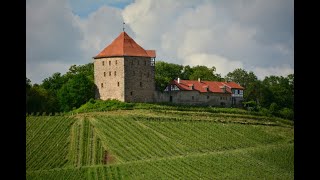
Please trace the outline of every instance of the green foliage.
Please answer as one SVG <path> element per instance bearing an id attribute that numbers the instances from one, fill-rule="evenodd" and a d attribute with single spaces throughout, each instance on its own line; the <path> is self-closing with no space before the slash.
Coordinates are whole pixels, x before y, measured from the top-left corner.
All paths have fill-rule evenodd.
<path id="1" fill-rule="evenodd" d="M 73 107 L 77 108 L 88 101 L 89 99 L 94 97 L 94 84 L 91 80 L 87 78 L 87 76 L 81 73 L 77 74 L 65 84 L 62 87 L 58 92 L 57 96 L 59 101 L 60 105 L 62 111 L 68 111 L 72 110 Z"/>
<path id="2" fill-rule="evenodd" d="M 238 68 L 233 71 L 234 72 L 229 72 L 226 76 L 225 78 L 226 80 L 235 82 L 240 84 L 240 85 L 246 89 L 253 83 L 257 81 L 257 77 L 251 70 L 249 73 L 243 69 L 239 68 Z"/>
<path id="3" fill-rule="evenodd" d="M 158 90 L 163 91 L 170 81 L 178 77 L 180 77 L 183 67 L 182 65 L 174 64 L 161 61 L 156 61 L 155 68 L 155 78 L 156 86 Z"/>
<path id="4" fill-rule="evenodd" d="M 30 87 L 31 88 L 27 91 L 26 98 L 26 112 L 30 113 L 33 112 L 52 112 L 55 110 L 51 107 L 53 107 L 53 98 L 47 90 L 38 85 L 34 85 Z"/>
<path id="5" fill-rule="evenodd" d="M 198 80 L 199 77 L 202 80 L 213 81 L 217 81 L 221 80 L 215 75 L 216 68 L 215 67 L 209 68 L 205 66 L 198 66 L 200 65 L 192 67 L 193 72 L 189 77 L 190 80 Z"/>
<path id="6" fill-rule="evenodd" d="M 292 109 L 286 108 L 284 108 L 279 111 L 279 115 L 283 118 L 287 119 L 294 120 L 294 113 Z"/>
<path id="7" fill-rule="evenodd" d="M 134 104 L 132 103 L 121 102 L 121 101 L 113 99 L 104 101 L 105 100 L 98 100 L 90 99 L 87 103 L 82 105 L 82 106 L 72 112 L 80 113 L 84 112 L 107 111 L 113 110 L 128 109 L 133 109 Z"/>

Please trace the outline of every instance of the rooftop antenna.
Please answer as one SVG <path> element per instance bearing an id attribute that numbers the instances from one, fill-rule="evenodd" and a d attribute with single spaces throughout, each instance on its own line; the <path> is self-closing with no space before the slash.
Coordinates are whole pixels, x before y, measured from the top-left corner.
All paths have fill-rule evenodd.
<path id="1" fill-rule="evenodd" d="M 123 22 L 123 33 L 125 28 L 124 27 L 125 22 Z"/>

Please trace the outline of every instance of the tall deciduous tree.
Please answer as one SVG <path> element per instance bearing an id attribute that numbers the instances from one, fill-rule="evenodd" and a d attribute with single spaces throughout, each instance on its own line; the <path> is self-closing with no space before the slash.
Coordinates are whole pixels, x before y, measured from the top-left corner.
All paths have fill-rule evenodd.
<path id="1" fill-rule="evenodd" d="M 214 81 L 220 81 L 221 79 L 220 75 L 218 75 L 215 73 L 216 69 L 214 66 L 210 68 L 206 67 L 208 66 L 200 66 L 200 65 L 192 67 L 192 72 L 189 77 L 190 80 L 198 80 L 199 77 L 201 80 Z"/>
<path id="2" fill-rule="evenodd" d="M 183 66 L 181 65 L 170 63 L 165 62 L 161 61 L 157 61 L 155 67 L 155 76 L 156 86 L 158 90 L 163 91 L 170 81 L 181 76 L 181 73 L 183 69 Z"/>
<path id="3" fill-rule="evenodd" d="M 94 83 L 83 73 L 79 73 L 81 74 L 77 74 L 65 84 L 62 87 L 58 92 L 58 97 L 60 104 L 61 110 L 64 111 L 69 111 L 73 109 L 73 108 L 77 108 L 88 101 L 90 98 L 94 98 Z"/>

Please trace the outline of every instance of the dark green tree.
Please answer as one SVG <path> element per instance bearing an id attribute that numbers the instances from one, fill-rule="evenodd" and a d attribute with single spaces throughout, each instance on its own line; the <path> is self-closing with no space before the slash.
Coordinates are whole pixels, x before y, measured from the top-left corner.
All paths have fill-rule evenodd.
<path id="1" fill-rule="evenodd" d="M 26 111 L 29 113 L 35 112 L 33 113 L 40 112 L 53 112 L 55 111 L 51 108 L 52 106 L 52 98 L 49 94 L 47 90 L 37 84 L 33 84 L 35 85 L 30 86 L 30 88 L 27 92 L 26 97 Z"/>
<path id="2" fill-rule="evenodd" d="M 198 65 L 193 67 L 192 68 L 192 73 L 189 77 L 190 80 L 198 80 L 199 77 L 201 80 L 214 81 L 218 81 L 220 80 L 219 76 L 217 76 L 215 72 L 216 70 L 217 69 L 213 66 L 212 68 L 207 68 L 209 67 L 203 66 Z"/>
<path id="3" fill-rule="evenodd" d="M 161 91 L 163 91 L 170 81 L 176 78 L 180 77 L 183 69 L 183 66 L 181 65 L 170 63 L 165 62 L 161 61 L 157 61 L 155 67 L 155 76 L 156 88 Z"/>
<path id="4" fill-rule="evenodd" d="M 57 94 L 60 105 L 61 110 L 64 111 L 69 111 L 73 109 L 73 108 L 77 108 L 88 101 L 90 98 L 94 98 L 94 84 L 84 73 L 80 73 L 75 75 L 74 76 L 74 77 L 68 80 L 68 82 L 64 84 Z"/>

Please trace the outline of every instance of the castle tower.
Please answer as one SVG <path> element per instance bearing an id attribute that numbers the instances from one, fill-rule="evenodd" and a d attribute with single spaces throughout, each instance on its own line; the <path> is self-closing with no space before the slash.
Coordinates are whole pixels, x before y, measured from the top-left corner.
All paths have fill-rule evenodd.
<path id="1" fill-rule="evenodd" d="M 94 57 L 94 81 L 97 88 L 95 97 L 102 100 L 115 99 L 125 102 L 152 102 L 155 89 L 155 66 L 155 59 L 156 55 L 155 50 L 145 50 L 132 39 L 126 32 L 122 32 L 116 39 L 96 56 Z"/>

